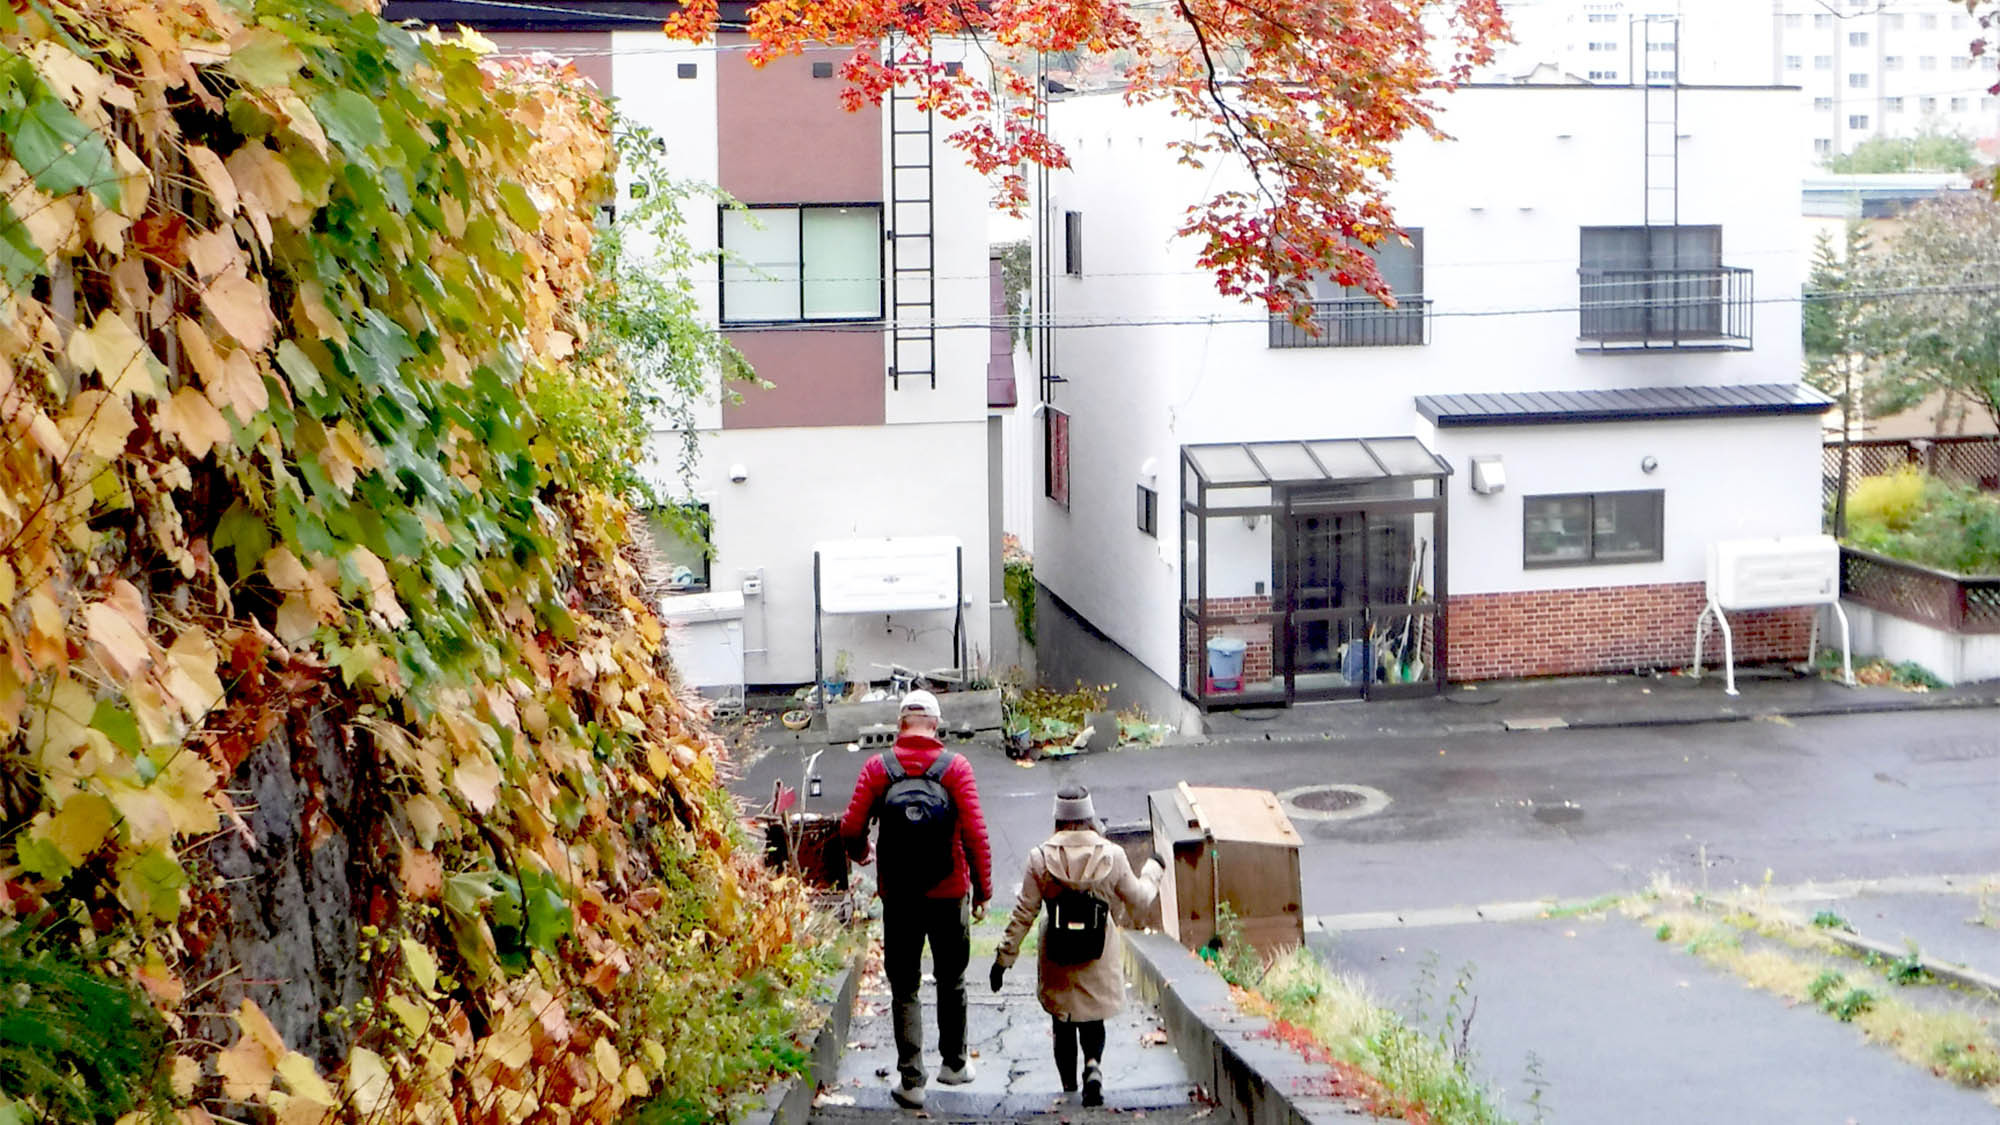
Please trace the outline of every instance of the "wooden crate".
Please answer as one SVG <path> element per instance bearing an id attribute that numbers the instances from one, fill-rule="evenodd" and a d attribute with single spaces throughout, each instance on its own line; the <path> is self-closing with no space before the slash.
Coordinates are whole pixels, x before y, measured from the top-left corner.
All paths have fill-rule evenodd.
<path id="1" fill-rule="evenodd" d="M 1226 902 L 1240 920 L 1246 940 L 1265 957 L 1303 943 L 1299 850 L 1302 842 L 1273 793 L 1256 789 L 1190 787 L 1185 784 L 1149 794 L 1154 853 L 1169 867 L 1160 887 L 1162 929 L 1190 950 L 1197 950 L 1214 939 L 1216 907 Z"/>

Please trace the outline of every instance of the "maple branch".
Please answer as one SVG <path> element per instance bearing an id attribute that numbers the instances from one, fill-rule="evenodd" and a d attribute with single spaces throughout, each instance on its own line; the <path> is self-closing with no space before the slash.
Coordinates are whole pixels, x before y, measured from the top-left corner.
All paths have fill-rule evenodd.
<path id="1" fill-rule="evenodd" d="M 1228 131 L 1231 147 L 1244 157 L 1260 193 L 1275 207 L 1280 202 L 1265 183 L 1260 162 L 1251 152 L 1238 129 L 1238 119 L 1244 116 L 1228 104 L 1223 94 L 1217 69 L 1203 26 L 1191 9 L 1187 0 L 1176 0 L 1177 7 L 1193 33 L 1202 57 L 1206 73 L 1205 84 L 1211 99 L 1217 107 L 1222 123 Z M 1245 118 L 1242 125 L 1255 136 L 1254 126 Z M 1259 144 L 1266 144 L 1261 137 L 1257 137 Z"/>

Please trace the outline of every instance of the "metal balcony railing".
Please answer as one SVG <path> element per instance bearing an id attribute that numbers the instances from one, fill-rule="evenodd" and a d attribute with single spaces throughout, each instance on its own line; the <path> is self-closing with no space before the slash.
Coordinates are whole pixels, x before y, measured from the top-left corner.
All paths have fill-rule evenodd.
<path id="1" fill-rule="evenodd" d="M 1685 269 L 1579 269 L 1580 338 L 1589 350 L 1749 349 L 1753 341 L 1753 271 L 1735 266 Z"/>
<path id="2" fill-rule="evenodd" d="M 1398 296 L 1398 306 L 1390 309 L 1371 297 L 1312 301 L 1311 331 L 1283 315 L 1272 316 L 1269 323 L 1269 348 L 1308 348 L 1390 346 L 1417 346 L 1427 344 L 1431 302 L 1419 296 Z"/>

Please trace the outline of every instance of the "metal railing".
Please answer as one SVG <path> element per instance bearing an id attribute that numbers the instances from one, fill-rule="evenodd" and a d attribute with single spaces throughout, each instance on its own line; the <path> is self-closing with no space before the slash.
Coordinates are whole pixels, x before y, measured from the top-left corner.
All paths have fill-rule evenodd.
<path id="1" fill-rule="evenodd" d="M 1372 298 L 1321 300 L 1311 302 L 1310 328 L 1294 323 L 1288 315 L 1274 315 L 1269 322 L 1269 348 L 1311 348 L 1389 346 L 1415 346 L 1427 344 L 1431 302 L 1419 296 L 1399 296 L 1397 308 L 1389 308 Z"/>
<path id="2" fill-rule="evenodd" d="M 2000 576 L 1963 576 L 1848 546 L 1841 546 L 1841 597 L 1899 617 L 1958 633 L 1985 634 L 2000 633 Z"/>
<path id="3" fill-rule="evenodd" d="M 1753 313 L 1753 270 L 1734 267 L 1713 267 L 1693 269 L 1579 269 L 1580 338 L 1601 349 L 1750 348 L 1752 341 Z"/>

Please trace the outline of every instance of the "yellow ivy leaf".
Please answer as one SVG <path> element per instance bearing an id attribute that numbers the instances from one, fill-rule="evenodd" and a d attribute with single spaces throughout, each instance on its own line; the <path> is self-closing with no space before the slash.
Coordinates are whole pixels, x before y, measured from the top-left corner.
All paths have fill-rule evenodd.
<path id="1" fill-rule="evenodd" d="M 200 278 L 206 280 L 229 271 L 233 267 L 243 267 L 245 261 L 241 247 L 232 231 L 226 226 L 198 233 L 191 231 L 183 238 L 183 250 Z"/>
<path id="2" fill-rule="evenodd" d="M 392 628 L 399 628 L 408 622 L 408 615 L 398 601 L 383 562 L 365 547 L 355 547 L 348 557 L 368 588 L 373 608 L 386 619 Z"/>
<path id="3" fill-rule="evenodd" d="M 174 834 L 174 819 L 171 796 L 163 790 L 115 782 L 110 785 L 110 799 L 122 817 L 128 842 L 135 847 L 165 846 L 171 842 Z"/>
<path id="4" fill-rule="evenodd" d="M 238 1042 L 216 1056 L 216 1072 L 223 1082 L 223 1091 L 226 1097 L 237 1100 L 262 1100 L 270 1091 L 275 1070 L 269 1050 L 245 1034 Z"/>
<path id="5" fill-rule="evenodd" d="M 344 494 L 351 495 L 354 483 L 362 472 L 378 470 L 385 463 L 382 455 L 344 418 L 327 432 L 327 443 L 320 458 L 331 479 Z"/>
<path id="6" fill-rule="evenodd" d="M 221 382 L 224 376 L 224 364 L 212 341 L 204 329 L 193 318 L 181 317 L 176 320 L 176 328 L 183 350 L 189 364 L 200 377 L 204 385 L 212 387 Z M 226 404 L 218 401 L 217 406 Z"/>
<path id="7" fill-rule="evenodd" d="M 619 1082 L 621 1075 L 620 1059 L 608 1036 L 603 1036 L 597 1039 L 593 1047 L 593 1056 L 598 1072 L 607 1083 L 615 1084 Z"/>
<path id="8" fill-rule="evenodd" d="M 129 681 L 152 660 L 145 628 L 145 610 L 137 590 L 125 581 L 119 580 L 110 599 L 92 604 L 84 609 L 87 637 L 96 648 L 104 667 L 122 681 Z"/>
<path id="9" fill-rule="evenodd" d="M 293 1095 L 329 1107 L 337 1104 L 338 1099 L 333 1090 L 318 1073 L 312 1061 L 298 1051 L 287 1051 L 278 1062 L 275 1069 L 278 1077 L 285 1081 Z"/>
<path id="10" fill-rule="evenodd" d="M 201 1066 L 196 1060 L 185 1056 L 176 1056 L 172 1062 L 171 1084 L 176 1094 L 182 1098 L 191 1098 L 201 1074 Z"/>
<path id="11" fill-rule="evenodd" d="M 412 1035 L 421 1036 L 427 1032 L 432 1021 L 431 1013 L 400 993 L 391 993 L 384 999 L 384 1005 L 399 1020 Z"/>
<path id="12" fill-rule="evenodd" d="M 77 393 L 59 424 L 65 444 L 65 457 L 72 450 L 100 462 L 112 460 L 122 455 L 136 423 L 125 401 L 108 390 L 90 389 Z"/>
<path id="13" fill-rule="evenodd" d="M 222 700 L 223 688 L 217 672 L 218 652 L 205 632 L 197 628 L 184 631 L 167 651 L 165 682 L 168 693 L 180 706 L 190 722 L 198 722 Z"/>
<path id="14" fill-rule="evenodd" d="M 627 1066 L 623 1080 L 623 1086 L 625 1093 L 632 1097 L 643 1097 L 651 1091 L 651 1081 L 637 1064 Z"/>
<path id="15" fill-rule="evenodd" d="M 483 814 L 491 811 L 497 802 L 497 791 L 502 779 L 498 765 L 491 756 L 482 749 L 477 749 L 458 758 L 452 775 L 452 784 L 476 812 Z"/>
<path id="16" fill-rule="evenodd" d="M 189 142 L 185 147 L 185 154 L 215 202 L 218 213 L 225 217 L 233 215 L 238 209 L 239 201 L 236 186 L 222 160 L 210 148 Z"/>
<path id="17" fill-rule="evenodd" d="M 188 837 L 206 834 L 219 828 L 219 814 L 208 796 L 218 781 L 216 772 L 203 756 L 189 748 L 183 747 L 171 752 L 170 758 L 147 788 L 162 798 L 175 831 Z"/>
<path id="18" fill-rule="evenodd" d="M 228 422 L 204 394 L 190 387 L 182 387 L 156 412 L 155 422 L 159 429 L 177 438 L 195 459 L 205 458 L 214 446 L 228 442 L 231 432 Z"/>
<path id="19" fill-rule="evenodd" d="M 160 389 L 151 364 L 152 357 L 143 340 L 120 314 L 104 313 L 87 329 L 80 329 L 72 334 L 67 350 L 68 357 L 75 366 L 97 371 L 105 380 L 106 389 L 121 396 L 158 397 Z"/>
<path id="20" fill-rule="evenodd" d="M 394 1086 L 393 1079 L 384 1060 L 372 1051 L 356 1046 L 350 1054 L 345 1086 L 351 1105 L 365 1117 L 376 1114 L 391 1104 Z"/>
<path id="21" fill-rule="evenodd" d="M 30 834 L 52 844 L 73 867 L 79 865 L 106 840 L 116 823 L 116 812 L 109 801 L 94 792 L 72 795 L 44 826 Z"/>
<path id="22" fill-rule="evenodd" d="M 663 780 L 667 777 L 671 769 L 671 759 L 658 745 L 648 746 L 647 753 L 648 764 L 655 777 Z"/>
<path id="23" fill-rule="evenodd" d="M 436 960 L 427 947 L 410 937 L 403 937 L 399 943 L 412 978 L 427 996 L 435 993 L 437 974 Z"/>
<path id="24" fill-rule="evenodd" d="M 249 352 L 260 352 L 271 344 L 276 322 L 270 307 L 267 287 L 249 279 L 240 269 L 223 274 L 211 281 L 202 293 L 202 300 L 217 323 Z"/>

